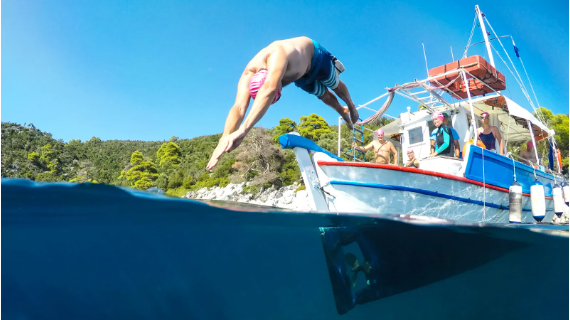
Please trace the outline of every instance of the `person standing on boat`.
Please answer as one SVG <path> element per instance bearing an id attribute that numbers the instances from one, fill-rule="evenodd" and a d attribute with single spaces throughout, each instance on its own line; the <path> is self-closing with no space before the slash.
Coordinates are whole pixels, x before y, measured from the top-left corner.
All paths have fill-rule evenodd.
<path id="1" fill-rule="evenodd" d="M 455 129 L 451 127 L 449 127 L 449 117 L 447 113 L 442 113 L 443 117 L 443 124 L 449 128 L 452 134 L 453 143 L 454 149 L 454 156 L 459 159 L 460 153 L 459 136 Z M 432 154 L 435 150 L 435 146 L 436 134 L 437 129 L 434 129 L 431 134 L 430 138 L 431 148 L 431 152 Z"/>
<path id="2" fill-rule="evenodd" d="M 494 126 L 490 126 L 489 121 L 490 123 L 489 114 L 490 113 L 484 112 L 481 115 L 482 127 L 477 129 L 478 139 L 482 141 L 482 142 L 486 147 L 486 149 L 496 152 L 495 141 L 499 141 L 499 153 L 503 156 L 503 144 L 502 137 L 498 128 Z"/>
<path id="3" fill-rule="evenodd" d="M 270 105 L 280 100 L 282 88 L 294 82 L 296 86 L 309 93 L 314 95 L 341 115 L 350 129 L 358 119 L 358 112 L 346 86 L 339 78 L 340 73 L 345 70 L 343 64 L 317 42 L 307 37 L 298 37 L 290 39 L 275 41 L 260 51 L 248 64 L 243 72 L 239 81 L 235 103 L 228 114 L 222 136 L 206 168 L 210 169 L 214 167 L 223 153 L 232 151 L 239 146 L 247 134 L 260 119 L 264 116 Z M 242 125 L 251 98 L 254 99 L 251 110 Z M 330 89 L 346 103 L 347 107 L 342 107 L 337 98 Z"/>
<path id="4" fill-rule="evenodd" d="M 536 165 L 536 157 L 532 141 L 528 141 L 526 145 L 528 147 L 525 149 L 521 149 L 520 154 L 519 152 L 520 157 L 530 165 L 532 166 Z"/>
<path id="5" fill-rule="evenodd" d="M 451 130 L 443 123 L 443 113 L 437 112 L 432 115 L 432 119 L 433 123 L 436 127 L 432 133 L 435 134 L 435 140 L 434 151 L 430 155 L 430 157 L 439 156 L 443 156 L 454 157 L 452 141 L 453 138 Z"/>
<path id="6" fill-rule="evenodd" d="M 410 149 L 407 153 L 409 161 L 403 166 L 406 167 L 410 167 L 419 168 L 419 160 L 416 158 L 415 157 L 414 151 Z"/>
<path id="7" fill-rule="evenodd" d="M 357 146 L 355 142 L 351 143 L 353 147 L 365 153 L 366 151 L 374 149 L 375 160 L 373 161 L 377 164 L 387 164 L 398 165 L 398 152 L 394 146 L 390 141 L 384 139 L 384 132 L 381 128 L 376 131 L 377 135 L 377 140 L 374 140 L 366 146 Z M 394 157 L 393 163 L 390 163 L 390 153 L 393 153 Z"/>

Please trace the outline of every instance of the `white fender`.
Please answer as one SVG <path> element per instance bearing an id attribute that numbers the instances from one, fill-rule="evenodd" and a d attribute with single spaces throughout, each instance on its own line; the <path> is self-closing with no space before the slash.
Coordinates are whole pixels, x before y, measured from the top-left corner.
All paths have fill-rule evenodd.
<path id="1" fill-rule="evenodd" d="M 538 222 L 542 221 L 545 215 L 546 209 L 544 187 L 540 182 L 536 181 L 531 187 L 530 189 L 531 199 L 531 208 L 534 219 Z"/>
<path id="2" fill-rule="evenodd" d="M 564 210 L 565 204 L 564 205 L 563 193 L 562 189 L 560 185 L 556 184 L 552 191 L 553 195 L 554 209 L 555 214 L 560 218 Z"/>
<path id="3" fill-rule="evenodd" d="M 522 186 L 518 182 L 514 181 L 512 185 L 509 188 L 509 223 L 521 223 L 522 219 Z"/>

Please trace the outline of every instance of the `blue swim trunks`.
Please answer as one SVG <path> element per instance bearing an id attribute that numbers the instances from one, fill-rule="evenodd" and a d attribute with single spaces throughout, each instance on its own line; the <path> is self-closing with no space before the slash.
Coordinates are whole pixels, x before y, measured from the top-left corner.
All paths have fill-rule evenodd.
<path id="1" fill-rule="evenodd" d="M 313 40 L 314 47 L 314 52 L 311 63 L 311 67 L 308 73 L 301 78 L 295 81 L 295 85 L 303 90 L 320 98 L 327 90 L 327 88 L 336 89 L 339 83 L 339 76 L 340 72 L 335 68 L 334 63 L 335 57 L 317 42 Z"/>

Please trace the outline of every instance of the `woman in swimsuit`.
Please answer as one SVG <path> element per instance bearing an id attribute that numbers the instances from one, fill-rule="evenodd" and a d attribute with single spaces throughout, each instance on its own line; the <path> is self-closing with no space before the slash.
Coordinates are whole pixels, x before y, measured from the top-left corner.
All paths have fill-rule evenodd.
<path id="1" fill-rule="evenodd" d="M 482 141 L 482 142 L 486 147 L 486 149 L 496 152 L 495 145 L 495 140 L 499 142 L 499 153 L 503 156 L 503 143 L 501 135 L 498 128 L 494 126 L 489 126 L 489 113 L 485 112 L 481 114 L 482 127 L 477 129 L 478 135 L 478 139 Z"/>

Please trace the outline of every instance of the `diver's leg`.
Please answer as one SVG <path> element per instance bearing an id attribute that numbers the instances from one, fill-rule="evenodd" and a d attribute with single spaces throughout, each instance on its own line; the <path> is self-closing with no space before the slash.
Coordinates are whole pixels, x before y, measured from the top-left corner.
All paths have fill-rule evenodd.
<path id="1" fill-rule="evenodd" d="M 338 86 L 334 89 L 333 90 L 347 105 L 350 111 L 351 119 L 353 123 L 357 122 L 359 116 L 358 111 L 355 106 L 355 105 L 352 100 L 349 92 L 347 87 L 342 80 L 339 79 Z"/>
<path id="2" fill-rule="evenodd" d="M 339 113 L 347 124 L 347 126 L 351 129 L 353 128 L 351 119 L 349 115 L 350 115 L 350 113 L 349 108 L 341 106 L 336 97 L 330 90 L 326 89 L 325 93 L 321 96 L 320 95 L 319 99 Z"/>

